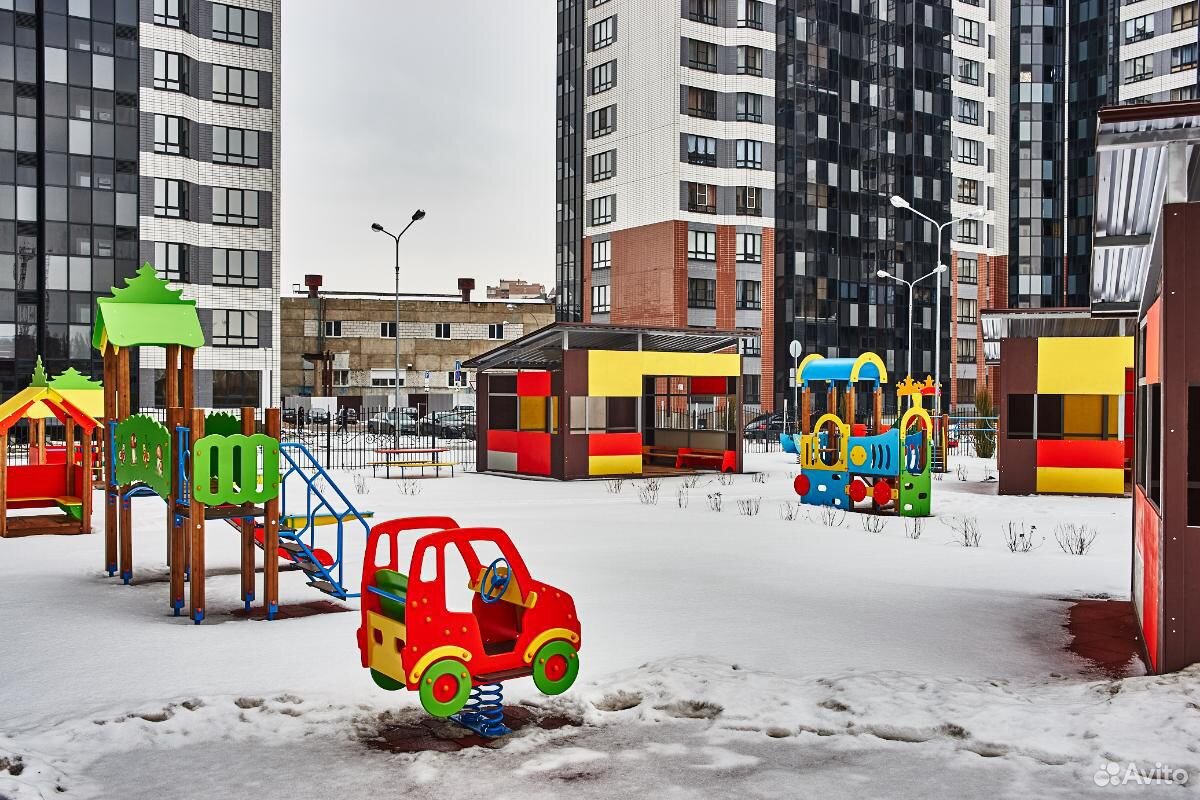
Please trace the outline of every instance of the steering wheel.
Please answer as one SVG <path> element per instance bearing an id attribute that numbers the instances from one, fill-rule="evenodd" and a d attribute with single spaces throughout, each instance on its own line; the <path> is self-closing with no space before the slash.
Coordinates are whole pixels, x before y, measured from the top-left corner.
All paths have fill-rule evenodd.
<path id="1" fill-rule="evenodd" d="M 481 579 L 479 589 L 481 600 L 485 603 L 490 604 L 499 600 L 507 589 L 511 579 L 511 567 L 505 558 L 501 557 L 494 560 L 486 569 Z M 502 565 L 506 571 L 502 576 L 497 569 Z"/>

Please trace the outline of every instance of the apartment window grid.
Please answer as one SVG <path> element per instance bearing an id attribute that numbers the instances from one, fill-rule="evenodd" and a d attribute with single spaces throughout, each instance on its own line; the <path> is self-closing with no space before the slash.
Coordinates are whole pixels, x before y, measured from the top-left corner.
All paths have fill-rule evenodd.
<path id="1" fill-rule="evenodd" d="M 154 242 L 154 264 L 156 272 L 160 278 L 175 282 L 187 282 L 188 278 L 187 264 L 188 260 L 188 246 L 182 243 L 160 242 Z"/>
<path id="2" fill-rule="evenodd" d="M 259 76 L 258 71 L 213 64 L 212 99 L 215 102 L 252 107 L 259 107 Z"/>
<path id="3" fill-rule="evenodd" d="M 611 300 L 610 285 L 592 285 L 592 313 L 597 314 L 606 313 L 610 313 L 611 309 Z"/>
<path id="4" fill-rule="evenodd" d="M 456 375 L 456 371 L 447 371 L 447 386 L 453 388 L 459 388 L 466 387 L 468 384 L 467 376 L 465 372 L 459 371 Z"/>
<path id="5" fill-rule="evenodd" d="M 1172 32 L 1176 32 L 1190 28 L 1195 27 L 1198 21 L 1197 2 L 1192 1 L 1172 8 Z"/>
<path id="6" fill-rule="evenodd" d="M 716 283 L 715 279 L 688 278 L 688 308 L 716 309 Z"/>
<path id="7" fill-rule="evenodd" d="M 981 31 L 981 24 L 977 21 L 966 18 L 960 17 L 957 20 L 957 38 L 962 42 L 973 45 L 978 46 L 982 44 Z"/>
<path id="8" fill-rule="evenodd" d="M 981 85 L 982 66 L 980 62 L 970 59 L 960 57 L 956 58 L 957 64 L 957 76 L 959 80 L 970 85 L 978 86 Z"/>
<path id="9" fill-rule="evenodd" d="M 716 261 L 716 231 L 690 230 L 688 232 L 688 260 Z"/>
<path id="10" fill-rule="evenodd" d="M 761 298 L 761 282 L 748 280 L 738 280 L 735 287 L 736 297 L 736 310 L 761 310 L 762 305 Z"/>
<path id="11" fill-rule="evenodd" d="M 258 323 L 258 311 L 213 309 L 213 327 L 212 346 L 219 347 L 253 348 L 259 346 Z"/>
<path id="12" fill-rule="evenodd" d="M 1195 68 L 1197 64 L 1197 43 L 1193 43 L 1172 49 L 1171 54 L 1171 72 L 1174 73 Z"/>
<path id="13" fill-rule="evenodd" d="M 740 355 L 751 357 L 761 357 L 761 337 L 742 337 L 739 341 Z"/>
<path id="14" fill-rule="evenodd" d="M 180 117 L 160 114 L 154 114 L 154 151 L 158 153 L 187 156 L 188 151 L 188 121 Z"/>
<path id="15" fill-rule="evenodd" d="M 607 195 L 591 199 L 591 224 L 595 226 L 609 224 L 615 221 L 616 195 Z"/>
<path id="16" fill-rule="evenodd" d="M 1145 55 L 1125 60 L 1122 65 L 1123 83 L 1128 84 L 1148 80 L 1154 77 L 1153 60 L 1153 55 Z"/>
<path id="17" fill-rule="evenodd" d="M 1171 101 L 1176 101 L 1193 100 L 1197 98 L 1197 89 L 1195 85 L 1176 88 L 1171 90 L 1170 97 Z"/>
<path id="18" fill-rule="evenodd" d="M 959 122 L 976 126 L 980 125 L 980 113 L 981 105 L 979 101 L 973 100 L 968 98 L 958 97 L 956 105 L 957 111 L 956 115 Z"/>
<path id="19" fill-rule="evenodd" d="M 977 383 L 976 379 L 968 378 L 956 378 L 958 402 L 963 405 L 973 405 L 975 401 L 977 389 Z"/>
<path id="20" fill-rule="evenodd" d="M 979 244 L 979 221 L 972 219 L 964 219 L 957 222 L 957 231 L 956 240 L 966 244 Z"/>
<path id="21" fill-rule="evenodd" d="M 342 326 L 343 324 L 341 320 L 326 320 L 324 323 L 324 336 L 327 338 L 342 338 Z"/>
<path id="22" fill-rule="evenodd" d="M 255 47 L 260 45 L 259 30 L 259 16 L 256 10 L 213 3 L 212 39 Z"/>
<path id="23" fill-rule="evenodd" d="M 183 29 L 187 28 L 186 12 L 187 8 L 187 0 L 154 0 L 153 13 L 153 22 L 158 25 Z"/>
<path id="24" fill-rule="evenodd" d="M 959 255 L 957 261 L 957 279 L 959 283 L 968 284 L 977 284 L 978 280 L 978 260 L 976 256 L 967 256 Z"/>
<path id="25" fill-rule="evenodd" d="M 713 185 L 690 182 L 687 185 L 687 195 L 688 211 L 697 213 L 716 214 L 716 203 L 717 187 Z"/>
<path id="26" fill-rule="evenodd" d="M 735 154 L 735 167 L 759 170 L 763 169 L 762 150 L 762 141 L 741 139 L 736 141 Z"/>
<path id="27" fill-rule="evenodd" d="M 182 92 L 188 91 L 188 58 L 178 53 L 156 50 L 153 59 L 154 72 L 153 77 L 153 88 L 169 91 Z"/>
<path id="28" fill-rule="evenodd" d="M 717 11 L 717 0 L 689 0 L 687 15 L 687 19 L 704 24 L 715 25 L 718 23 Z"/>
<path id="29" fill-rule="evenodd" d="M 259 199 L 258 192 L 253 190 L 233 189 L 222 187 L 212 187 L 212 223 L 216 224 L 245 227 L 257 227 L 259 223 Z"/>
<path id="30" fill-rule="evenodd" d="M 390 370 L 384 370 L 372 369 L 370 376 L 370 386 L 380 388 L 393 388 L 397 386 L 404 386 L 404 381 L 403 377 L 397 378 L 395 372 Z"/>
<path id="31" fill-rule="evenodd" d="M 975 324 L 977 321 L 977 299 L 958 298 L 957 303 L 957 322 L 960 324 Z"/>
<path id="32" fill-rule="evenodd" d="M 595 139 L 613 133 L 616 129 L 616 104 L 591 111 L 590 129 L 591 131 L 591 138 Z"/>
<path id="33" fill-rule="evenodd" d="M 979 183 L 977 180 L 965 178 L 958 178 L 956 182 L 956 200 L 961 203 L 975 205 L 979 205 Z"/>
<path id="34" fill-rule="evenodd" d="M 598 182 L 610 179 L 616 176 L 616 150 L 612 149 L 600 153 L 594 154 L 591 158 L 591 181 Z"/>
<path id="35" fill-rule="evenodd" d="M 489 323 L 488 328 L 488 340 L 504 340 L 504 323 Z"/>
<path id="36" fill-rule="evenodd" d="M 381 322 L 379 328 L 380 331 L 379 336 L 384 339 L 392 339 L 396 338 L 396 322 Z"/>
<path id="37" fill-rule="evenodd" d="M 687 87 L 687 116 L 709 119 L 716 119 L 717 113 L 717 93 L 713 90 L 704 89 L 695 87 Z"/>
<path id="38" fill-rule="evenodd" d="M 694 39 L 687 39 L 688 60 L 687 66 L 701 71 L 712 72 L 717 72 L 717 46 L 712 43 Z"/>
<path id="39" fill-rule="evenodd" d="M 346 369 L 334 369 L 332 372 L 332 385 L 341 388 L 349 387 L 351 385 L 350 370 Z"/>
<path id="40" fill-rule="evenodd" d="M 595 270 L 611 268 L 611 239 L 592 241 L 592 269 Z"/>
<path id="41" fill-rule="evenodd" d="M 764 3 L 759 0 L 738 0 L 737 9 L 737 23 L 738 27 L 760 30 L 764 30 Z"/>
<path id="42" fill-rule="evenodd" d="M 762 188 L 747 186 L 738 186 L 736 190 L 736 215 L 761 216 L 763 212 L 762 207 Z"/>
<path id="43" fill-rule="evenodd" d="M 717 166 L 717 139 L 710 137 L 689 134 L 687 138 L 687 162 L 691 164 L 713 167 Z"/>
<path id="44" fill-rule="evenodd" d="M 739 232 L 736 237 L 736 261 L 750 263 L 762 263 L 762 233 L 755 233 Z"/>
<path id="45" fill-rule="evenodd" d="M 451 339 L 451 323 L 435 323 L 434 330 L 434 338 L 437 339 L 447 340 Z"/>
<path id="46" fill-rule="evenodd" d="M 257 251 L 223 249 L 213 249 L 213 285 L 219 285 L 256 288 L 260 285 L 259 256 Z"/>
<path id="47" fill-rule="evenodd" d="M 212 130 L 213 134 L 213 149 L 212 158 L 213 162 L 245 166 L 258 167 L 260 163 L 259 146 L 259 135 L 257 131 L 219 126 L 214 126 Z"/>
<path id="48" fill-rule="evenodd" d="M 738 92 L 735 101 L 736 107 L 735 112 L 736 120 L 763 123 L 763 96 L 755 93 Z"/>
<path id="49" fill-rule="evenodd" d="M 1153 15 L 1144 15 L 1133 19 L 1126 20 L 1124 27 L 1124 39 L 1125 43 L 1133 43 L 1154 37 L 1154 19 Z"/>
<path id="50" fill-rule="evenodd" d="M 593 24 L 591 28 L 591 42 L 593 51 L 602 49 L 611 45 L 616 41 L 616 16 L 611 16 Z"/>
<path id="51" fill-rule="evenodd" d="M 616 61 L 612 60 L 591 69 L 591 93 L 594 95 L 610 90 L 615 87 L 616 81 Z"/>
<path id="52" fill-rule="evenodd" d="M 188 186 L 185 182 L 176 179 L 154 178 L 154 216 L 161 217 L 186 219 L 188 215 Z"/>
<path id="53" fill-rule="evenodd" d="M 763 70 L 764 54 L 761 48 L 740 44 L 737 48 L 737 58 L 736 73 L 742 75 L 763 76 Z"/>
<path id="54" fill-rule="evenodd" d="M 976 339 L 972 338 L 957 338 L 957 358 L 959 362 L 974 362 L 976 359 Z"/>
<path id="55" fill-rule="evenodd" d="M 966 138 L 957 137 L 954 139 L 955 155 L 955 159 L 960 163 L 976 166 L 980 165 L 980 155 L 982 146 L 980 141 Z"/>

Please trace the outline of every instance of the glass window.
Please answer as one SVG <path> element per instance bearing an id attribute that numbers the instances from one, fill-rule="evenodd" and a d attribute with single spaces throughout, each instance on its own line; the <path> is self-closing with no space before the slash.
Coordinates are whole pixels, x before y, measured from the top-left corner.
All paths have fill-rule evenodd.
<path id="1" fill-rule="evenodd" d="M 616 129 L 616 104 L 592 111 L 591 113 L 590 128 L 592 138 L 596 138 L 613 133 Z"/>
<path id="2" fill-rule="evenodd" d="M 154 178 L 154 215 L 162 217 L 187 218 L 187 184 L 182 181 L 174 179 Z"/>
<path id="3" fill-rule="evenodd" d="M 687 139 L 687 163 L 708 166 L 717 166 L 717 139 L 710 137 L 688 134 Z"/>
<path id="4" fill-rule="evenodd" d="M 736 117 L 737 121 L 763 122 L 763 97 L 759 94 L 739 92 L 736 97 Z"/>
<path id="5" fill-rule="evenodd" d="M 961 362 L 974 362 L 976 359 L 976 347 L 977 341 L 973 338 L 957 338 L 957 359 Z"/>
<path id="6" fill-rule="evenodd" d="M 958 97 L 956 106 L 957 112 L 957 120 L 965 124 L 976 125 L 980 125 L 980 109 L 981 105 L 979 101 Z"/>
<path id="7" fill-rule="evenodd" d="M 763 168 L 762 155 L 762 142 L 753 140 L 743 140 L 736 141 L 736 154 L 735 167 L 760 170 Z"/>
<path id="8" fill-rule="evenodd" d="M 753 263 L 762 263 L 762 233 L 737 233 L 736 253 L 737 261 Z"/>
<path id="9" fill-rule="evenodd" d="M 609 313 L 611 310 L 610 289 L 610 285 L 592 285 L 592 314 Z"/>
<path id="10" fill-rule="evenodd" d="M 213 224 L 220 224 L 255 227 L 259 225 L 259 200 L 257 191 L 219 187 L 213 187 L 212 220 Z"/>
<path id="11" fill-rule="evenodd" d="M 693 260 L 716 261 L 716 231 L 693 230 L 688 229 L 688 259 Z"/>
<path id="12" fill-rule="evenodd" d="M 154 151 L 158 153 L 187 155 L 187 120 L 180 117 L 154 114 Z"/>
<path id="13" fill-rule="evenodd" d="M 977 205 L 979 202 L 979 183 L 977 180 L 959 177 L 956 182 L 956 192 L 955 199 L 960 203 Z"/>
<path id="14" fill-rule="evenodd" d="M 1193 1 L 1172 7 L 1172 32 L 1180 31 L 1196 26 L 1198 17 L 1197 10 L 1197 2 Z"/>
<path id="15" fill-rule="evenodd" d="M 261 406 L 261 374 L 256 371 L 215 369 L 212 373 L 214 407 L 237 408 L 248 406 Z"/>
<path id="16" fill-rule="evenodd" d="M 969 19 L 960 17 L 957 21 L 958 23 L 957 29 L 958 39 L 963 42 L 977 46 L 981 44 L 981 26 L 979 22 Z"/>
<path id="17" fill-rule="evenodd" d="M 688 0 L 687 19 L 705 24 L 716 25 L 718 22 L 716 0 Z"/>
<path id="18" fill-rule="evenodd" d="M 954 141 L 955 145 L 955 159 L 961 163 L 971 165 L 980 165 L 981 142 L 975 140 L 956 137 Z"/>
<path id="19" fill-rule="evenodd" d="M 187 6 L 186 0 L 154 0 L 153 17 L 154 24 L 180 28 L 186 28 L 186 19 L 185 15 Z"/>
<path id="20" fill-rule="evenodd" d="M 1197 43 L 1192 43 L 1179 47 L 1173 48 L 1171 52 L 1171 70 L 1173 73 L 1189 69 L 1194 69 L 1197 64 Z"/>
<path id="21" fill-rule="evenodd" d="M 687 87 L 687 112 L 689 116 L 711 119 L 715 119 L 717 115 L 717 93 L 713 90 L 691 87 Z"/>
<path id="22" fill-rule="evenodd" d="M 736 308 L 739 310 L 761 310 L 761 283 L 758 281 L 746 280 L 736 280 Z"/>
<path id="23" fill-rule="evenodd" d="M 154 242 L 154 267 L 159 277 L 173 282 L 184 282 L 188 281 L 187 265 L 188 245 L 179 243 Z"/>
<path id="24" fill-rule="evenodd" d="M 259 346 L 258 323 L 258 311 L 213 309 L 213 326 L 212 345 L 216 347 L 255 347 Z"/>
<path id="25" fill-rule="evenodd" d="M 176 53 L 158 50 L 154 51 L 154 73 L 153 82 L 154 88 L 183 92 L 187 92 L 187 73 L 188 59 L 183 55 Z"/>
<path id="26" fill-rule="evenodd" d="M 328 338 L 339 338 L 343 335 L 342 330 L 343 324 L 343 320 L 326 320 L 324 323 L 324 336 Z"/>
<path id="27" fill-rule="evenodd" d="M 596 182 L 614 178 L 616 170 L 616 150 L 614 149 L 595 154 L 591 158 L 591 181 Z"/>
<path id="28" fill-rule="evenodd" d="M 1122 83 L 1132 83 L 1150 79 L 1154 76 L 1153 55 L 1146 55 L 1128 59 L 1122 62 Z"/>
<path id="29" fill-rule="evenodd" d="M 694 69 L 710 72 L 717 72 L 717 46 L 712 43 L 694 39 L 687 39 L 688 66 Z"/>
<path id="30" fill-rule="evenodd" d="M 763 49 L 756 47 L 744 45 L 738 45 L 737 50 L 737 74 L 763 76 Z"/>
<path id="31" fill-rule="evenodd" d="M 737 26 L 761 30 L 764 28 L 764 3 L 760 0 L 738 0 L 737 7 Z"/>
<path id="32" fill-rule="evenodd" d="M 1154 19 L 1153 15 L 1144 15 L 1132 19 L 1126 20 L 1124 31 L 1126 43 L 1132 43 L 1153 37 L 1154 33 Z"/>
<path id="33" fill-rule="evenodd" d="M 219 126 L 213 126 L 213 162 L 218 163 L 223 163 L 257 167 L 260 163 L 259 144 L 259 135 L 257 131 Z"/>
<path id="34" fill-rule="evenodd" d="M 956 59 L 957 65 L 957 76 L 959 80 L 965 83 L 977 86 L 981 85 L 982 66 L 980 62 L 973 60 L 960 57 Z"/>
<path id="35" fill-rule="evenodd" d="M 46 47 L 44 51 L 44 75 L 47 82 L 67 84 L 67 53 L 65 49 Z"/>
<path id="36" fill-rule="evenodd" d="M 959 255 L 957 261 L 957 279 L 959 283 L 970 284 L 976 284 L 978 280 L 978 262 L 977 257 Z"/>
<path id="37" fill-rule="evenodd" d="M 255 107 L 259 107 L 259 76 L 258 71 L 213 64 L 212 100 L 216 102 Z"/>
<path id="38" fill-rule="evenodd" d="M 592 94 L 597 94 L 611 89 L 615 86 L 616 80 L 616 61 L 613 60 L 592 68 L 591 73 L 590 85 Z"/>
<path id="39" fill-rule="evenodd" d="M 259 47 L 259 14 L 255 10 L 213 3 L 213 23 L 212 36 L 214 40 L 231 42 L 255 47 Z"/>
<path id="40" fill-rule="evenodd" d="M 615 219 L 615 210 L 616 200 L 615 195 L 608 195 L 600 197 L 593 198 L 591 202 L 591 225 L 602 225 L 612 223 Z"/>
<path id="41" fill-rule="evenodd" d="M 688 278 L 688 308 L 716 309 L 716 281 L 712 279 Z"/>
<path id="42" fill-rule="evenodd" d="M 736 190 L 736 213 L 740 215 L 762 216 L 762 188 L 747 186 L 738 186 Z"/>
<path id="43" fill-rule="evenodd" d="M 687 194 L 688 210 L 693 212 L 711 214 L 716 214 L 716 205 L 717 187 L 713 185 L 690 182 L 687 185 Z"/>
<path id="44" fill-rule="evenodd" d="M 1032 439 L 1034 432 L 1034 395 L 1019 395 L 1013 394 L 1008 396 L 1007 421 L 1007 438 L 1014 439 Z"/>
<path id="45" fill-rule="evenodd" d="M 611 16 L 592 25 L 591 30 L 591 38 L 592 50 L 598 50 L 608 46 L 614 43 L 616 39 L 616 16 Z"/>
<path id="46" fill-rule="evenodd" d="M 451 339 L 451 327 L 450 323 L 436 323 L 435 326 L 434 338 L 439 339 Z"/>
<path id="47" fill-rule="evenodd" d="M 975 324 L 977 321 L 977 299 L 958 298 L 957 305 L 957 322 L 960 324 Z"/>
<path id="48" fill-rule="evenodd" d="M 488 330 L 488 338 L 491 340 L 500 340 L 504 339 L 504 323 L 489 323 Z"/>
<path id="49" fill-rule="evenodd" d="M 213 275 L 212 280 L 214 285 L 249 287 L 253 288 L 259 286 L 258 251 L 219 249 L 213 249 Z"/>
<path id="50" fill-rule="evenodd" d="M 597 270 L 611 268 L 611 240 L 605 239 L 603 240 L 596 240 L 592 242 L 592 269 Z"/>

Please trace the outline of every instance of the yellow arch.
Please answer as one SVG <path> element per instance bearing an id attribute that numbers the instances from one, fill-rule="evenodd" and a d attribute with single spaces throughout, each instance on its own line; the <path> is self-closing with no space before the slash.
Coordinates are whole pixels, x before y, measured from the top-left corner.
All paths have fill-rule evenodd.
<path id="1" fill-rule="evenodd" d="M 809 363 L 824 359 L 824 356 L 816 353 L 811 353 L 803 358 L 800 363 L 797 370 L 796 379 L 797 383 L 801 383 L 803 373 L 806 367 Z"/>
<path id="2" fill-rule="evenodd" d="M 526 664 L 531 663 L 537 651 L 547 642 L 556 639 L 562 639 L 568 641 L 574 646 L 578 645 L 580 637 L 571 630 L 563 628 L 553 628 L 539 634 L 530 644 L 527 648 L 524 654 L 524 660 Z"/>
<path id="3" fill-rule="evenodd" d="M 421 657 L 410 672 L 410 683 L 418 683 L 426 668 L 439 659 L 446 657 L 456 658 L 466 663 L 471 660 L 471 652 L 459 647 L 447 645 L 435 648 Z"/>
<path id="4" fill-rule="evenodd" d="M 921 406 L 913 405 L 902 416 L 900 424 L 900 429 L 902 440 L 908 429 L 908 424 L 913 417 L 918 417 L 922 418 L 925 424 L 925 429 L 932 438 L 933 432 L 932 420 L 927 410 Z"/>
<path id="5" fill-rule="evenodd" d="M 826 413 L 819 418 L 813 428 L 813 432 L 804 436 L 803 440 L 802 455 L 801 464 L 802 468 L 832 471 L 845 471 L 847 467 L 846 462 L 850 430 L 848 425 L 836 414 Z M 819 435 L 822 428 L 830 420 L 838 426 L 840 449 L 837 462 L 832 465 L 827 465 L 821 460 L 819 450 Z"/>
<path id="6" fill-rule="evenodd" d="M 888 381 L 888 376 L 886 368 L 884 364 L 878 355 L 872 352 L 865 352 L 857 358 L 851 370 L 850 377 L 850 383 L 857 383 L 859 379 L 859 374 L 862 367 L 868 364 L 874 364 L 878 369 L 880 373 L 880 385 L 886 385 Z"/>

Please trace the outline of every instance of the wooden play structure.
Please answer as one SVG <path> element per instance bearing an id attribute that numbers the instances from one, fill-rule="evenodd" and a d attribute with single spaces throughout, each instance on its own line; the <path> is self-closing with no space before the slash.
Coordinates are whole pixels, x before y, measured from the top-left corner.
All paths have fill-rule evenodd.
<path id="1" fill-rule="evenodd" d="M 48 381 L 39 358 L 30 386 L 0 405 L 0 538 L 47 534 L 82 534 L 91 532 L 91 491 L 93 482 L 94 436 L 99 425 L 92 400 L 99 387 L 72 369 L 53 380 Z M 29 423 L 29 458 L 26 464 L 8 464 L 9 431 L 22 419 Z M 47 448 L 45 420 L 51 417 L 59 419 L 65 427 L 64 444 L 59 448 Z M 59 513 L 9 516 L 10 509 L 57 509 Z"/>
<path id="2" fill-rule="evenodd" d="M 859 382 L 870 383 L 872 431 L 879 432 L 882 427 L 883 395 L 882 388 L 888 379 L 886 367 L 877 354 L 866 352 L 855 359 L 845 358 L 827 358 L 815 353 L 805 357 L 798 366 L 796 379 L 800 384 L 800 409 L 799 420 L 802 434 L 811 434 L 814 411 L 814 399 L 813 383 L 823 383 L 825 388 L 824 413 L 837 415 L 852 425 L 856 423 L 859 415 L 856 406 Z"/>

